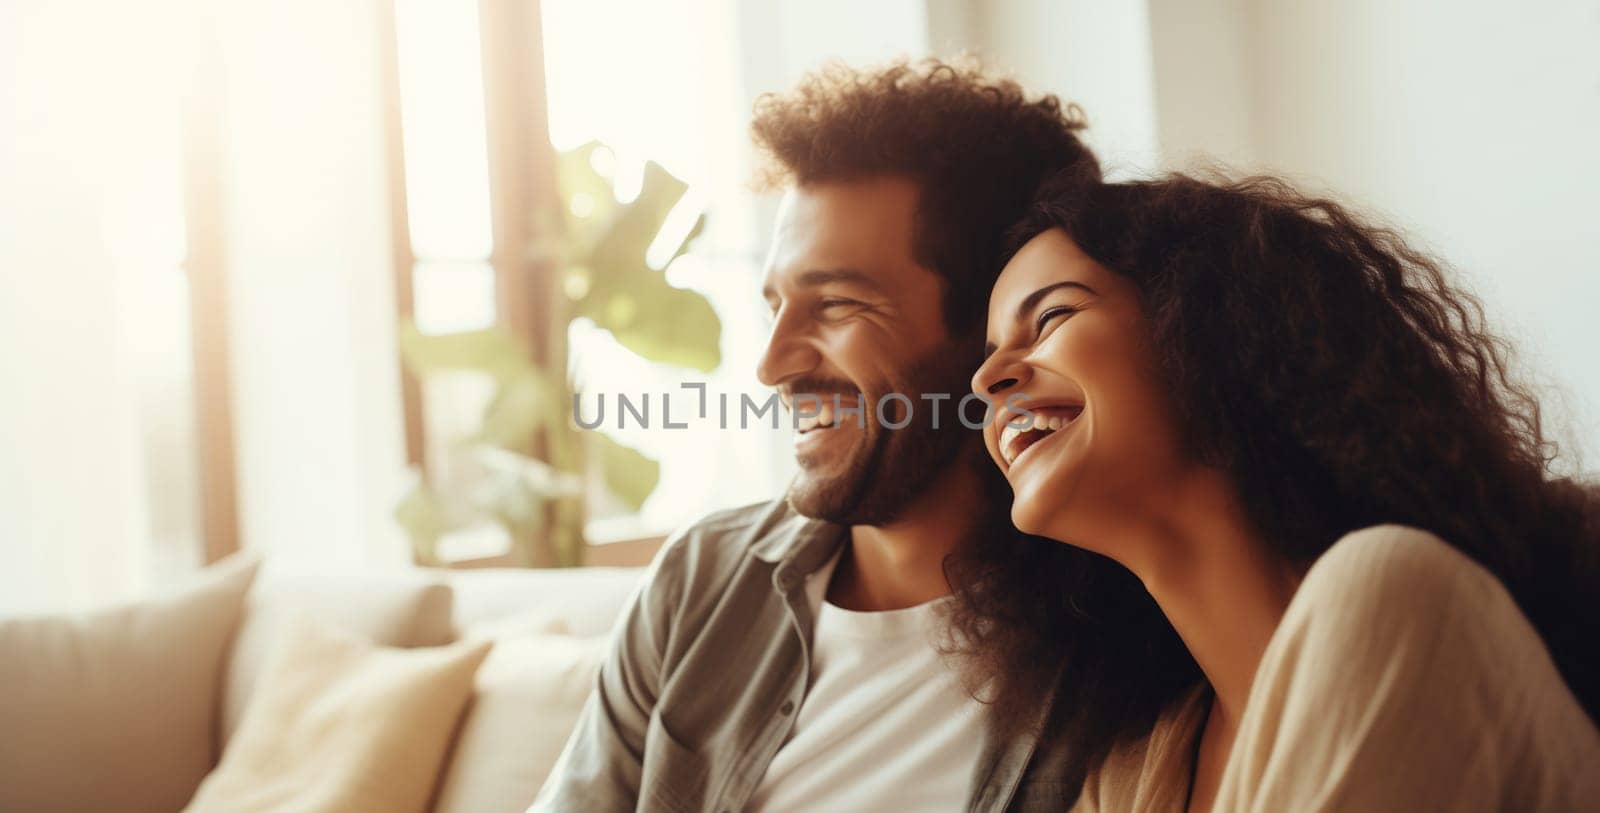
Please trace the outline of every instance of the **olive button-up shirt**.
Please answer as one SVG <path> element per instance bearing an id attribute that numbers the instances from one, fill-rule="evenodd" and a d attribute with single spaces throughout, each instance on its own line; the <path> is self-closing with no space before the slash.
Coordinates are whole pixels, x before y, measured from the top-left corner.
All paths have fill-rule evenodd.
<path id="1" fill-rule="evenodd" d="M 531 811 L 739 811 L 748 802 L 790 732 L 809 683 L 814 617 L 804 592 L 806 577 L 827 563 L 846 541 L 846 528 L 797 515 L 781 500 L 712 515 L 671 539 L 656 559 L 653 572 L 621 618 L 613 646 L 574 733 Z M 1083 781 L 1083 768 L 1066 747 L 1042 747 L 1034 736 L 1001 741 L 985 732 L 974 734 L 986 738 L 973 777 L 971 799 L 950 801 L 952 811 L 1065 810 L 1076 797 Z"/>

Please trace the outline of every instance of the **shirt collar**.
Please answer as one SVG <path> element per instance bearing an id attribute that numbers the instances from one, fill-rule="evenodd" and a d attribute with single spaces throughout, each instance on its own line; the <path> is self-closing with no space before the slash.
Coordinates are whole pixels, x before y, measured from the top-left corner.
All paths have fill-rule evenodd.
<path id="1" fill-rule="evenodd" d="M 785 565 L 805 576 L 824 565 L 846 540 L 848 528 L 834 523 L 802 516 L 787 507 L 784 513 L 770 533 L 761 534 L 751 545 L 750 550 L 755 557 L 769 563 Z"/>

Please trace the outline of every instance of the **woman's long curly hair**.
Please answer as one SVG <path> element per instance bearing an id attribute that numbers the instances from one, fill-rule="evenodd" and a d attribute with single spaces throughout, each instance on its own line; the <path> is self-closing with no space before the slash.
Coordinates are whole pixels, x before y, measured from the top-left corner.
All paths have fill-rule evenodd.
<path id="1" fill-rule="evenodd" d="M 1349 531 L 1394 522 L 1431 531 L 1497 575 L 1541 635 L 1565 679 L 1592 719 L 1600 719 L 1600 580 L 1597 576 L 1600 506 L 1594 490 L 1551 474 L 1554 445 L 1546 440 L 1535 396 L 1508 373 L 1509 347 L 1487 330 L 1479 301 L 1450 282 L 1439 263 L 1334 202 L 1305 196 L 1271 177 L 1212 183 L 1181 175 L 1148 182 L 1097 185 L 1070 179 L 1045 184 L 1032 211 L 1012 232 L 1011 251 L 1047 229 L 1060 228 L 1101 265 L 1132 280 L 1142 295 L 1152 346 L 1192 455 L 1230 475 L 1256 528 L 1290 561 L 1308 565 Z M 1045 698 L 1053 697 L 1044 736 L 1066 738 L 1092 766 L 1116 743 L 1144 735 L 1159 715 L 1202 678 L 1195 662 L 1138 580 L 1109 560 L 1055 541 L 998 536 L 952 557 L 945 566 L 960 598 L 953 616 L 977 683 L 983 683 L 1001 729 L 1027 727 Z"/>

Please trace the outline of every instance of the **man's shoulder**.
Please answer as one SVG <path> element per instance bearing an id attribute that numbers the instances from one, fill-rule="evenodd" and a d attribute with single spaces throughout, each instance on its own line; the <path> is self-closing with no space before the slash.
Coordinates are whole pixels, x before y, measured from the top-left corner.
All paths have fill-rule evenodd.
<path id="1" fill-rule="evenodd" d="M 839 527 L 799 515 L 782 498 L 712 513 L 673 534 L 658 553 L 645 589 L 645 605 L 654 616 L 699 624 L 725 604 L 723 600 L 728 594 L 774 596 L 771 587 L 772 573 L 779 563 L 797 556 L 806 562 L 831 549 Z"/>
<path id="2" fill-rule="evenodd" d="M 778 561 L 797 549 L 811 543 L 831 525 L 799 514 L 784 499 L 780 498 L 711 513 L 674 534 L 663 547 L 662 566 L 693 564 L 733 563 L 752 555 L 767 561 Z"/>
<path id="3" fill-rule="evenodd" d="M 784 498 L 777 498 L 713 512 L 690 524 L 680 532 L 680 536 L 699 540 L 749 536 L 750 532 L 781 524 L 786 521 L 799 517 Z"/>

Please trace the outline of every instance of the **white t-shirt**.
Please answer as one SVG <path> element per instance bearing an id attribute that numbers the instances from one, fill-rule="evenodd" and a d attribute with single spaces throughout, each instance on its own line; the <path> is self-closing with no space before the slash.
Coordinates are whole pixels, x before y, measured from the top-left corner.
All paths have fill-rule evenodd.
<path id="1" fill-rule="evenodd" d="M 966 807 L 980 749 L 983 708 L 965 693 L 953 665 L 936 649 L 941 627 L 938 608 L 949 597 L 906 609 L 880 612 L 853 612 L 826 603 L 823 598 L 837 558 L 808 578 L 807 589 L 816 617 L 811 659 L 811 682 L 788 739 L 778 751 L 746 809 L 750 811 L 949 811 Z"/>

